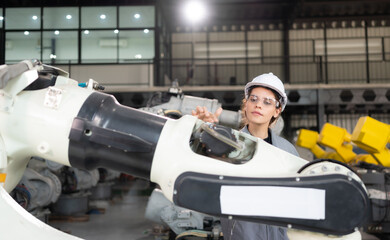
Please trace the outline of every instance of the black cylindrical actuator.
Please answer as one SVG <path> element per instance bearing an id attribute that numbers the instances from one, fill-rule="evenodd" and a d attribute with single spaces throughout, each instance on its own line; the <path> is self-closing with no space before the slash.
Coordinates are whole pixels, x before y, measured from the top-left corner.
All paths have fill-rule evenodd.
<path id="1" fill-rule="evenodd" d="M 69 159 L 71 166 L 78 168 L 90 170 L 99 167 L 104 167 L 123 172 L 146 179 L 150 179 L 150 171 L 155 149 L 163 127 L 166 121 L 166 118 L 128 107 L 119 104 L 113 96 L 98 92 L 94 92 L 87 98 L 73 122 L 69 137 Z"/>

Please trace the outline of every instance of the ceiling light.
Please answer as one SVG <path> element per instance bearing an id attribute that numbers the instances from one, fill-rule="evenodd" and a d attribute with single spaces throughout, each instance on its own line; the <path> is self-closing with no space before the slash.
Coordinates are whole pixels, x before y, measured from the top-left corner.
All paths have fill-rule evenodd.
<path id="1" fill-rule="evenodd" d="M 66 15 L 66 19 L 70 20 L 71 18 L 72 20 L 72 15 Z"/>
<path id="2" fill-rule="evenodd" d="M 35 15 L 33 16 L 32 17 L 33 20 L 37 20 L 39 18 Z"/>
<path id="3" fill-rule="evenodd" d="M 134 13 L 134 18 L 137 19 L 138 19 L 142 16 L 138 13 L 136 13 L 135 15 Z"/>
<path id="4" fill-rule="evenodd" d="M 26 36 L 30 34 L 29 31 L 25 31 L 24 34 L 25 36 L 26 34 Z"/>
<path id="5" fill-rule="evenodd" d="M 84 34 L 88 35 L 90 33 L 89 30 L 84 30 Z"/>
<path id="6" fill-rule="evenodd" d="M 118 34 L 119 32 L 118 28 L 117 30 L 116 28 L 114 31 L 115 34 Z"/>
<path id="7" fill-rule="evenodd" d="M 135 57 L 137 59 L 141 59 L 142 57 L 142 55 L 140 54 L 136 54 Z"/>
<path id="8" fill-rule="evenodd" d="M 56 55 L 54 54 L 50 54 L 50 59 L 56 59 Z"/>
<path id="9" fill-rule="evenodd" d="M 55 35 L 59 35 L 61 33 L 57 30 L 55 31 L 54 32 Z"/>
<path id="10" fill-rule="evenodd" d="M 149 33 L 149 29 L 145 29 L 142 31 L 146 34 Z"/>
<path id="11" fill-rule="evenodd" d="M 100 19 L 104 20 L 105 18 L 106 20 L 106 15 L 105 14 L 101 14 L 100 17 Z"/>
<path id="12" fill-rule="evenodd" d="M 206 9 L 203 3 L 199 1 L 189 1 L 184 7 L 184 12 L 185 16 L 189 21 L 193 23 L 198 22 L 204 18 L 206 14 Z"/>
<path id="13" fill-rule="evenodd" d="M 0 21 L 4 20 L 4 17 L 2 16 L 0 16 Z"/>

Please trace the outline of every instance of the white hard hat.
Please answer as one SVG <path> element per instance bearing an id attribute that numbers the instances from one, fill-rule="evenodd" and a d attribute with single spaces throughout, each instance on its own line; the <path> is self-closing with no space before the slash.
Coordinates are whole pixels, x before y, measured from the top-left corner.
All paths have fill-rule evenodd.
<path id="1" fill-rule="evenodd" d="M 257 76 L 251 82 L 247 83 L 245 87 L 245 98 L 248 98 L 249 90 L 252 87 L 256 86 L 260 86 L 268 88 L 273 90 L 277 92 L 281 97 L 280 101 L 282 106 L 282 111 L 283 111 L 287 103 L 287 96 L 285 92 L 284 86 L 281 80 L 276 76 L 272 73 L 268 73 Z"/>

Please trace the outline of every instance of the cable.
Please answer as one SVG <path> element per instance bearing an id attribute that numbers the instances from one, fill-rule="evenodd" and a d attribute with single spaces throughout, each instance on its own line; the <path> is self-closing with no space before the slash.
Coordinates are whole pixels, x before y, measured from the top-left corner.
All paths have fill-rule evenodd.
<path id="1" fill-rule="evenodd" d="M 192 236 L 196 237 L 207 238 L 212 236 L 211 232 L 209 232 L 198 230 L 188 230 L 190 231 L 183 232 L 176 236 L 175 240 L 184 240 L 186 236 L 187 237 Z"/>

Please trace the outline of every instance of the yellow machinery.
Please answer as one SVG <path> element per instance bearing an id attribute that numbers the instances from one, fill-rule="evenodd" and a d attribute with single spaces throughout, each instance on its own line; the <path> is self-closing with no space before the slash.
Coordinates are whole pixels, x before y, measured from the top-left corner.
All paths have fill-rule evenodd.
<path id="1" fill-rule="evenodd" d="M 319 136 L 318 132 L 306 129 L 301 129 L 299 132 L 298 138 L 296 144 L 301 147 L 309 149 L 314 155 L 317 158 L 323 158 L 326 153 L 317 143 L 318 137 Z"/>
<path id="2" fill-rule="evenodd" d="M 321 148 L 318 144 L 319 133 L 315 131 L 304 129 L 300 129 L 298 137 L 297 142 L 296 142 L 298 146 L 309 149 L 314 155 L 316 159 L 334 159 L 343 162 L 342 158 L 335 152 L 327 152 Z"/>
<path id="3" fill-rule="evenodd" d="M 360 148 L 366 151 L 372 155 L 377 162 L 375 163 L 382 165 L 386 167 L 390 167 L 390 151 L 386 146 L 390 139 L 390 127 L 389 125 L 376 120 L 370 117 L 366 116 L 359 119 L 357 125 L 356 125 L 351 138 L 354 143 Z"/>
<path id="4" fill-rule="evenodd" d="M 319 135 L 317 132 L 305 129 L 301 129 L 298 136 L 297 145 L 301 147 L 309 149 L 313 153 L 316 158 L 321 158 L 332 159 L 340 161 L 346 163 L 353 163 L 361 161 L 374 164 L 379 164 L 372 155 L 362 154 L 358 155 L 353 152 L 353 145 L 351 144 L 352 136 L 348 133 L 346 129 L 333 125 L 329 123 L 325 123 Z M 332 152 L 326 151 L 322 149 L 319 145 L 327 147 L 333 150 Z M 363 145 L 370 146 L 370 144 L 365 142 Z M 360 132 L 359 128 L 355 128 L 355 131 Z M 363 149 L 370 153 L 372 153 L 365 148 L 361 147 Z M 381 157 L 385 153 L 381 153 Z M 356 145 L 360 147 L 361 144 Z M 388 151 L 387 154 L 390 154 Z M 390 157 L 390 155 L 386 156 Z"/>
<path id="5" fill-rule="evenodd" d="M 352 161 L 357 155 L 352 151 L 353 147 L 350 143 L 351 139 L 351 135 L 347 131 L 346 129 L 339 127 L 333 125 L 329 123 L 325 123 L 319 135 L 318 142 L 322 145 L 330 148 L 334 150 L 339 156 L 343 162 L 348 163 Z"/>

